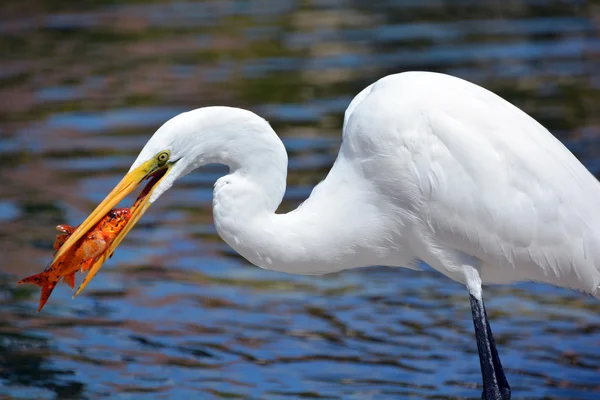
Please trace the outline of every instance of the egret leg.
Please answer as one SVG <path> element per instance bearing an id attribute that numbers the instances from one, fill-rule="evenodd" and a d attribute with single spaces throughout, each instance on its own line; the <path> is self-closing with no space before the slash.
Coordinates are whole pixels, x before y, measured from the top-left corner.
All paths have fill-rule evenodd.
<path id="1" fill-rule="evenodd" d="M 470 300 L 477 344 L 479 355 L 483 381 L 483 385 L 482 400 L 510 400 L 511 396 L 510 387 L 504 374 L 502 366 L 499 358 L 483 301 L 470 294 Z"/>
<path id="2" fill-rule="evenodd" d="M 490 345 L 495 374 L 502 397 L 503 400 L 510 400 L 511 396 L 511 390 L 509 384 L 505 375 L 503 369 L 496 346 L 487 315 L 487 313 L 482 301 L 483 308 L 485 319 L 487 335 L 488 335 L 490 341 Z"/>

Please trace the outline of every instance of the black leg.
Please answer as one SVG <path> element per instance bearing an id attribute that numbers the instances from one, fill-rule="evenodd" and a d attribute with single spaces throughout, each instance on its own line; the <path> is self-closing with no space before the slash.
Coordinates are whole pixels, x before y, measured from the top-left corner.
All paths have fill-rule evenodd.
<path id="1" fill-rule="evenodd" d="M 504 374 L 496 348 L 491 329 L 490 329 L 483 301 L 479 300 L 470 294 L 470 300 L 477 344 L 479 355 L 483 381 L 483 387 L 482 400 L 510 400 L 510 388 Z"/>
<path id="2" fill-rule="evenodd" d="M 484 304 L 482 304 L 485 318 L 486 329 L 490 344 L 492 358 L 496 380 L 500 389 L 500 392 L 503 400 L 510 400 L 511 396 L 511 390 L 509 384 L 505 375 L 503 369 L 496 347 L 494 338 L 491 329 Z"/>

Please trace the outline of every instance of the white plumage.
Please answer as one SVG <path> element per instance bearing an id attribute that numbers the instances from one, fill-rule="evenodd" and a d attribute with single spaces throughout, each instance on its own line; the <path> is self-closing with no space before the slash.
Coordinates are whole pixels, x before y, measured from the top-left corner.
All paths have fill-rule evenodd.
<path id="1" fill-rule="evenodd" d="M 132 221 L 116 239 L 111 251 L 150 205 L 180 177 L 207 163 L 222 163 L 230 167 L 229 174 L 217 180 L 214 191 L 214 221 L 221 238 L 251 262 L 263 268 L 298 274 L 323 274 L 361 266 L 414 267 L 421 260 L 452 279 L 468 286 L 483 379 L 483 400 L 509 400 L 511 391 L 498 355 L 482 297 L 482 284 L 538 281 L 578 290 L 600 297 L 600 184 L 557 139 L 531 117 L 491 92 L 460 79 L 437 73 L 410 72 L 387 76 L 360 92 L 349 106 L 344 117 L 343 140 L 338 156 L 326 179 L 315 187 L 309 198 L 295 210 L 282 215 L 275 212 L 285 194 L 287 157 L 283 144 L 267 122 L 250 111 L 225 107 L 207 107 L 181 114 L 164 124 L 146 144 L 128 174 L 61 248 L 55 260 L 128 193 L 150 176 L 150 185 L 132 208 Z M 96 262 L 78 292 L 86 286 L 106 258 Z"/>
<path id="2" fill-rule="evenodd" d="M 153 202 L 175 179 L 208 162 L 225 163 L 231 168 L 230 174 L 218 180 L 214 193 L 214 219 L 219 233 L 228 244 L 254 264 L 267 269 L 300 274 L 322 274 L 359 266 L 378 265 L 412 267 L 420 259 L 449 277 L 464 284 L 480 298 L 479 283 L 503 283 L 532 280 L 580 290 L 598 296 L 600 283 L 600 184 L 572 154 L 539 123 L 492 92 L 458 78 L 428 72 L 409 72 L 385 77 L 359 93 L 345 112 L 342 148 L 331 171 L 298 209 L 286 214 L 273 214 L 284 195 L 287 163 L 284 147 L 266 121 L 247 110 L 223 107 L 201 108 L 175 117 L 158 130 L 140 154 L 132 169 L 162 150 L 171 150 L 171 159 L 179 161 L 151 196 Z"/>

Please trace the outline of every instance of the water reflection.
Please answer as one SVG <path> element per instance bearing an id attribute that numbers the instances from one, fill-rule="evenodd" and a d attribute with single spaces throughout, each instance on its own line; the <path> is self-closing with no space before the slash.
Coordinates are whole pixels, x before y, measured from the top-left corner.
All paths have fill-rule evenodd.
<path id="1" fill-rule="evenodd" d="M 435 70 L 454 74 L 486 86 L 525 109 L 553 131 L 595 173 L 600 175 L 599 107 L 600 93 L 597 9 L 592 3 L 521 1 L 499 3 L 412 1 L 277 1 L 127 2 L 27 0 L 0 4 L 0 156 L 0 250 L 0 387 L 7 398 L 325 398 L 329 399 L 444 398 L 479 398 L 480 375 L 465 289 L 432 272 L 397 271 L 384 268 L 362 269 L 324 277 L 295 277 L 264 271 L 249 265 L 217 238 L 211 217 L 211 191 L 214 180 L 226 172 L 221 166 L 210 166 L 185 178 L 150 210 L 83 296 L 72 302 L 66 286 L 58 288 L 42 314 L 35 313 L 38 295 L 36 288 L 15 285 L 17 278 L 39 271 L 49 259 L 56 223 L 81 221 L 123 175 L 151 133 L 165 120 L 184 110 L 216 103 L 247 107 L 267 117 L 284 141 L 290 155 L 289 189 L 281 211 L 295 207 L 324 176 L 337 152 L 343 111 L 354 94 L 384 74 L 412 69 Z M 488 310 L 516 398 L 594 399 L 600 391 L 600 322 L 598 302 L 578 294 L 541 285 L 526 284 L 487 290 Z"/>

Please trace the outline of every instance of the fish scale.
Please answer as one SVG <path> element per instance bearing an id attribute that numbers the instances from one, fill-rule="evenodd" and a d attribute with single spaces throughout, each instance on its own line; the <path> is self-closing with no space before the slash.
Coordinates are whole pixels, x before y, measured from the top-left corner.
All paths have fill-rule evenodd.
<path id="1" fill-rule="evenodd" d="M 74 290 L 75 276 L 76 271 L 86 272 L 96 260 L 108 250 L 111 243 L 131 218 L 130 208 L 118 208 L 110 211 L 91 229 L 86 233 L 82 239 L 56 262 L 48 266 L 43 272 L 29 276 L 19 281 L 18 283 L 30 283 L 41 287 L 41 293 L 38 311 L 41 311 L 57 284 L 62 279 Z M 56 252 L 60 249 L 77 228 L 66 224 L 61 224 L 56 227 L 59 232 L 56 237 L 53 247 Z"/>

